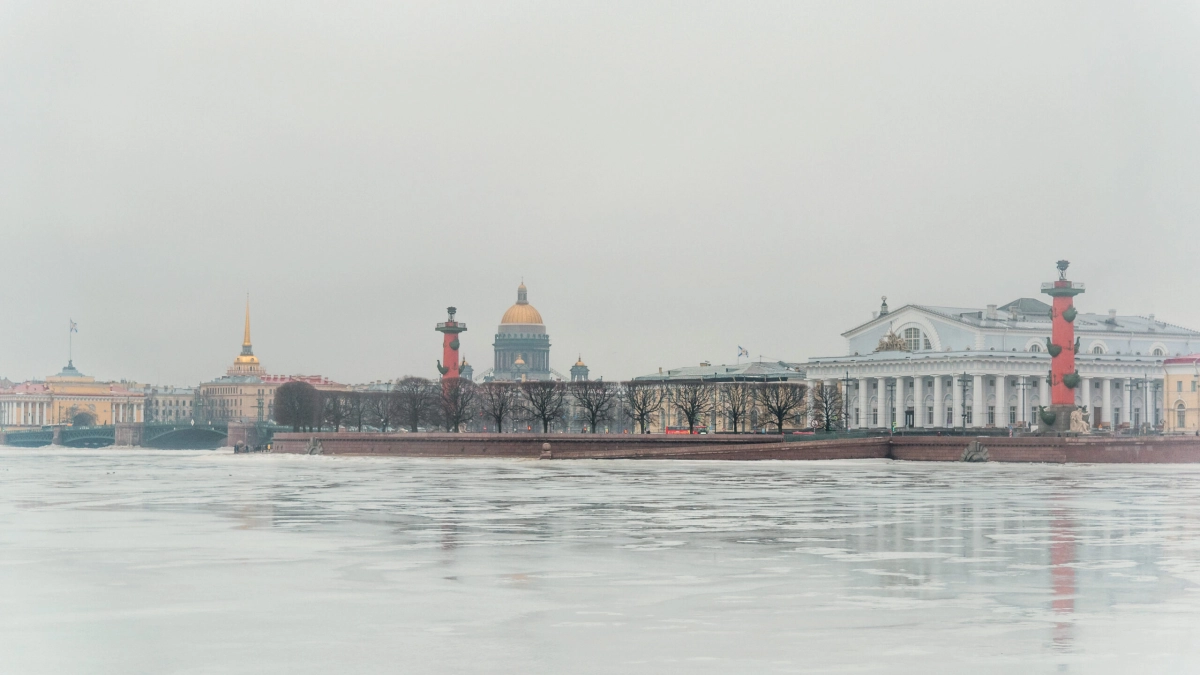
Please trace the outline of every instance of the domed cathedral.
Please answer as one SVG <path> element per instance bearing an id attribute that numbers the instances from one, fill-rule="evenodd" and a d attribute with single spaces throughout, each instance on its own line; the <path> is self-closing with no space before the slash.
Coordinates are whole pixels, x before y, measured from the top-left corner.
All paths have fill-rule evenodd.
<path id="1" fill-rule="evenodd" d="M 528 302 L 526 285 L 522 282 L 517 291 L 517 302 L 505 312 L 498 327 L 494 344 L 494 363 L 492 379 L 513 381 L 554 379 L 549 362 L 550 342 L 540 313 Z"/>

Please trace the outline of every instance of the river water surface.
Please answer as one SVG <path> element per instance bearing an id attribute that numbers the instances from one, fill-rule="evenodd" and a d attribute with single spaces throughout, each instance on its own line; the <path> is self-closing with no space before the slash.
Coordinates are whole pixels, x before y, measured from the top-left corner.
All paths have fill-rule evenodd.
<path id="1" fill-rule="evenodd" d="M 1200 468 L 1190 466 L 974 465 L 877 461 L 763 462 L 439 460 L 320 457 L 191 452 L 2 448 L 0 463 L 0 672 L 8 674 L 319 673 L 1200 673 Z"/>

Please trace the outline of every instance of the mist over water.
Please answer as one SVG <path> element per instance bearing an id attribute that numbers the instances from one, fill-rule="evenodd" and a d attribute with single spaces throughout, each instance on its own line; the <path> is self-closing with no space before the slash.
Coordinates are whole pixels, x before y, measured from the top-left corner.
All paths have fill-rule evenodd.
<path id="1" fill-rule="evenodd" d="M 1200 467 L 912 464 L 882 461 L 808 462 L 507 461 L 248 456 L 217 452 L 0 448 L 0 669 L 7 673 L 859 673 L 1062 673 L 1193 672 L 1200 664 Z"/>

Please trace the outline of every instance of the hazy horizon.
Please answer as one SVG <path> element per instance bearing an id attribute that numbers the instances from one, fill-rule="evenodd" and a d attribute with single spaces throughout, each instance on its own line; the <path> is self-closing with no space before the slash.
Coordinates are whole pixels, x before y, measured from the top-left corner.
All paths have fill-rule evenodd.
<path id="1" fill-rule="evenodd" d="M 255 351 L 267 372 L 319 374 L 347 383 L 435 373 L 441 337 L 432 330 L 451 304 L 468 327 L 461 353 L 481 372 L 491 366 L 495 328 L 523 278 L 552 338 L 551 366 L 564 373 L 580 354 L 596 376 L 617 379 L 705 361 L 733 363 L 740 344 L 756 358 L 795 360 L 845 353 L 842 332 L 869 319 L 884 294 L 893 309 L 911 303 L 976 307 L 1036 296 L 1060 257 L 1073 261 L 1069 275 L 1089 288 L 1076 302 L 1083 312 L 1155 313 L 1160 320 L 1200 329 L 1193 240 L 1200 208 L 1200 6 L 1187 3 L 816 3 L 694 4 L 661 2 L 345 5 L 293 2 L 84 5 L 50 2 L 0 2 L 0 250 L 7 283 L 1 284 L 0 376 L 22 381 L 55 373 L 67 362 L 67 320 L 76 320 L 75 365 L 98 378 L 191 386 L 223 374 L 241 346 L 244 297 L 250 293 Z"/>

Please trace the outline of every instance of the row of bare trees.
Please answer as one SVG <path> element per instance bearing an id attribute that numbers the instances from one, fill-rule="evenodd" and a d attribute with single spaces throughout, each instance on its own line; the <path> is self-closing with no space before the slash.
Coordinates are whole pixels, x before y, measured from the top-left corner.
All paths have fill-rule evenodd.
<path id="1" fill-rule="evenodd" d="M 755 420 L 769 423 L 777 432 L 811 425 L 829 431 L 844 427 L 841 387 L 818 383 L 810 393 L 806 385 L 794 382 L 663 382 L 636 380 L 620 383 L 598 381 L 558 382 L 554 381 L 492 382 L 479 385 L 458 377 L 437 382 L 415 376 L 399 379 L 386 391 L 319 391 L 304 382 L 290 382 L 277 388 L 274 408 L 276 421 L 297 430 L 329 429 L 372 430 L 439 428 L 455 432 L 478 418 L 501 432 L 514 421 L 526 422 L 544 432 L 572 417 L 593 434 L 607 422 L 626 419 L 641 433 L 648 433 L 657 420 L 680 419 L 692 433 L 716 413 L 726 419 L 729 430 L 747 432 Z"/>

